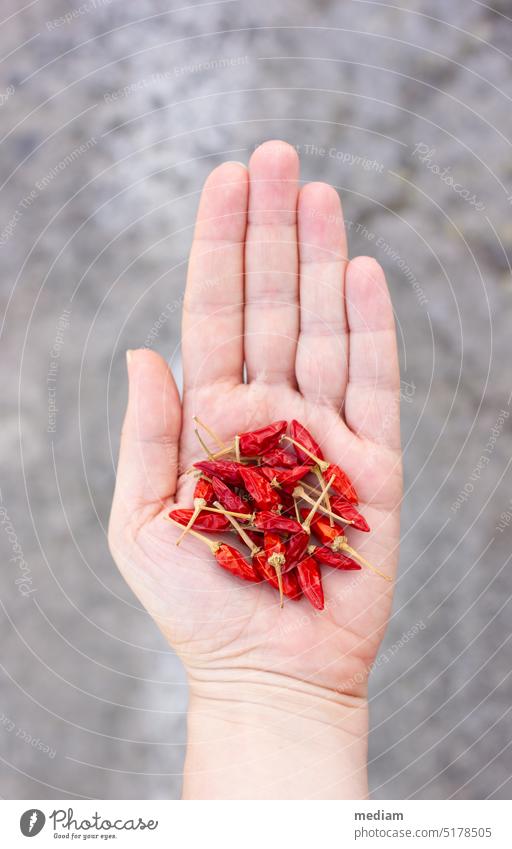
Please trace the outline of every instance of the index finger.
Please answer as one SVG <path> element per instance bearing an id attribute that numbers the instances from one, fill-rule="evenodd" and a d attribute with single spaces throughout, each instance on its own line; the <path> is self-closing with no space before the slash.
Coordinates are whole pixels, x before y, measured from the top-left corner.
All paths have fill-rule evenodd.
<path id="1" fill-rule="evenodd" d="M 201 197 L 189 263 L 183 313 L 182 338 L 184 380 L 185 390 L 222 380 L 241 382 L 243 374 L 243 300 L 244 246 L 247 214 L 248 184 L 247 169 L 240 163 L 228 162 L 213 170 L 206 181 Z"/>

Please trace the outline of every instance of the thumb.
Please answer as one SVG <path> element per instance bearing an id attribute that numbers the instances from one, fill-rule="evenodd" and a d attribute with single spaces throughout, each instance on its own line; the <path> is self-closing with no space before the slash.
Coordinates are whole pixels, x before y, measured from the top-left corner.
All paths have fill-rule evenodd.
<path id="1" fill-rule="evenodd" d="M 172 374 L 165 360 L 155 352 L 147 349 L 127 351 L 127 360 L 129 391 L 128 404 L 122 431 L 117 475 L 112 512 L 111 523 L 126 522 L 136 511 L 153 505 L 156 513 L 176 491 L 178 472 L 179 441 L 181 426 L 181 404 L 178 391 Z"/>

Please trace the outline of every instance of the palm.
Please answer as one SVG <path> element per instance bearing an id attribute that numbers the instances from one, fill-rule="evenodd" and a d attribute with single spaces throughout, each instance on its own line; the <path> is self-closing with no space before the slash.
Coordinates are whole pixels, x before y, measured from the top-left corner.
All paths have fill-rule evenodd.
<path id="1" fill-rule="evenodd" d="M 240 668 L 277 672 L 356 692 L 377 650 L 388 617 L 392 586 L 368 571 L 345 573 L 324 569 L 326 611 L 315 616 L 305 602 L 287 602 L 281 611 L 275 591 L 265 585 L 243 584 L 219 569 L 202 543 L 189 536 L 178 549 L 173 545 L 178 533 L 163 519 L 171 503 L 190 506 L 194 481 L 184 471 L 203 454 L 194 433 L 192 417 L 198 414 L 227 442 L 236 434 L 280 419 L 301 419 L 322 443 L 325 455 L 344 467 L 357 486 L 363 511 L 373 530 L 369 536 L 355 532 L 350 541 L 371 561 L 392 575 L 396 564 L 401 486 L 397 413 L 397 374 L 392 315 L 378 267 L 367 260 L 354 264 L 353 299 L 345 308 L 340 288 L 352 285 L 346 273 L 344 234 L 339 224 L 321 227 L 304 217 L 312 193 L 329 222 L 338 197 L 328 187 L 312 186 L 299 202 L 299 241 L 301 248 L 300 310 L 292 289 L 298 285 L 299 269 L 292 266 L 296 246 L 280 232 L 274 240 L 276 214 L 285 215 L 294 193 L 293 149 L 272 142 L 257 153 L 250 174 L 252 186 L 259 178 L 263 187 L 253 192 L 252 203 L 263 202 L 262 238 L 244 241 L 226 230 L 240 228 L 246 215 L 238 165 L 227 165 L 215 172 L 203 198 L 190 265 L 184 324 L 185 391 L 180 415 L 174 384 L 163 362 L 150 352 L 138 352 L 131 379 L 139 382 L 127 414 L 126 440 L 130 442 L 121 458 L 111 534 L 113 552 L 127 580 L 192 672 L 209 668 Z M 222 258 L 223 289 L 213 300 L 201 282 L 209 273 L 218 278 Z M 262 282 L 267 287 L 266 302 L 255 294 L 252 312 L 246 291 L 261 291 Z M 243 384 L 241 369 L 245 362 L 249 381 Z M 315 298 L 304 293 L 304 286 L 314 289 Z M 240 283 L 245 274 L 245 305 Z M 269 266 L 268 240 L 274 243 Z M 171 433 L 180 434 L 179 449 Z M 139 493 L 131 493 L 137 480 Z M 174 465 L 174 481 L 168 478 Z"/>

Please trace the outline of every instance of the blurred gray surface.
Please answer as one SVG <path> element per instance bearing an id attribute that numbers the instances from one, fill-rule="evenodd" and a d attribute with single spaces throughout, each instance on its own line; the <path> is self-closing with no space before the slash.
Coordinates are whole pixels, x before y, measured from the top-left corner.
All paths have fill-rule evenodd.
<path id="1" fill-rule="evenodd" d="M 246 160 L 256 143 L 279 136 L 300 147 L 304 180 L 330 180 L 342 193 L 352 254 L 369 252 L 382 262 L 389 276 L 400 333 L 406 480 L 401 567 L 393 619 L 372 679 L 371 782 L 375 798 L 510 798 L 512 792 L 510 602 L 511 493 L 510 446 L 511 215 L 510 58 L 512 3 L 494 0 L 494 11 L 475 0 L 382 3 L 329 0 L 256 4 L 243 0 L 189 6 L 157 0 L 77 3 L 72 20 L 56 20 L 71 9 L 64 0 L 41 0 L 20 12 L 15 0 L 3 1 L 0 32 L 1 220 L 2 301 L 6 312 L 0 364 L 3 390 L 1 544 L 0 794 L 7 798 L 173 798 L 179 796 L 185 736 L 186 689 L 181 667 L 110 561 L 105 536 L 125 393 L 124 350 L 148 343 L 179 363 L 179 304 L 198 193 L 209 168 L 226 158 Z"/>

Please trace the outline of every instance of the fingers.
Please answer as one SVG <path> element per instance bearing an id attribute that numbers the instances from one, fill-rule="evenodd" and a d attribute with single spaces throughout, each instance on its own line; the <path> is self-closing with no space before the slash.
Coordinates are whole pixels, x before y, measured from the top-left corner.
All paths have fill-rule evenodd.
<path id="1" fill-rule="evenodd" d="M 346 273 L 346 305 L 350 337 L 349 364 L 349 376 L 345 404 L 345 419 L 350 428 L 360 436 L 385 444 L 394 449 L 400 447 L 399 412 L 399 398 L 400 380 L 393 310 L 383 270 L 373 258 L 359 257 L 349 262 Z"/>
<path id="2" fill-rule="evenodd" d="M 128 404 L 122 431 L 111 526 L 124 525 L 136 511 L 153 506 L 155 514 L 176 490 L 178 466 L 178 447 L 181 425 L 181 408 L 179 395 L 172 375 L 163 357 L 152 351 L 144 349 L 127 353 L 129 388 Z"/>
<path id="3" fill-rule="evenodd" d="M 298 207 L 298 221 L 300 272 L 300 330 L 296 361 L 297 382 L 302 393 L 308 400 L 331 404 L 340 409 L 343 402 L 348 374 L 348 341 L 344 297 L 344 280 L 347 261 L 347 245 L 341 204 L 336 190 L 327 184 L 311 182 L 300 191 Z"/>
<path id="4" fill-rule="evenodd" d="M 189 389 L 218 381 L 242 382 L 243 373 L 243 291 L 244 245 L 247 215 L 248 181 L 247 169 L 241 164 L 231 162 L 221 165 L 212 172 L 205 183 L 200 202 L 189 264 L 183 314 L 182 345 L 185 389 Z"/>
<path id="5" fill-rule="evenodd" d="M 263 380 L 267 383 L 289 383 L 295 386 L 295 359 L 299 322 L 298 295 L 298 267 L 296 221 L 296 211 L 298 192 L 299 160 L 294 148 L 282 141 L 270 141 L 260 146 L 252 156 L 249 164 L 250 188 L 245 260 L 245 357 L 248 380 Z"/>

